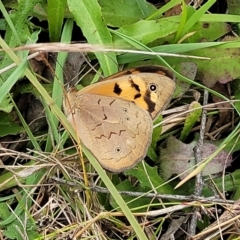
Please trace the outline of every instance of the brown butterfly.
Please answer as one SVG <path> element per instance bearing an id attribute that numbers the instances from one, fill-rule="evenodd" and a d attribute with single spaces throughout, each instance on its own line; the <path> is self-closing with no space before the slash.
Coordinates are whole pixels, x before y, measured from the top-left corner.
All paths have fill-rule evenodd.
<path id="1" fill-rule="evenodd" d="M 175 83 L 174 78 L 171 72 L 162 66 L 142 66 L 120 72 L 107 78 L 102 81 L 84 88 L 78 92 L 76 89 L 71 89 L 67 94 L 64 101 L 64 110 L 67 117 L 70 122 L 75 129 L 82 142 L 99 161 L 102 167 L 112 172 L 120 172 L 133 167 L 146 156 L 152 137 L 153 121 L 166 107 L 171 99 L 175 89 Z"/>

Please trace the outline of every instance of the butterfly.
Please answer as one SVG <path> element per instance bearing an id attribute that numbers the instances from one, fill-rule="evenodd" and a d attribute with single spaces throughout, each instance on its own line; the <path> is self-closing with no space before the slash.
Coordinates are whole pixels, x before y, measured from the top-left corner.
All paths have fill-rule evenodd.
<path id="1" fill-rule="evenodd" d="M 175 83 L 173 75 L 169 70 L 161 66 L 140 66 L 117 73 L 99 82 L 86 87 L 79 91 L 73 88 L 68 91 L 63 104 L 65 113 L 69 122 L 70 122 L 80 138 L 81 142 L 87 147 L 100 163 L 104 169 L 114 172 L 121 172 L 134 167 L 138 163 L 146 156 L 148 148 L 151 143 L 153 127 L 153 121 L 167 106 L 171 99 L 175 89 Z"/>

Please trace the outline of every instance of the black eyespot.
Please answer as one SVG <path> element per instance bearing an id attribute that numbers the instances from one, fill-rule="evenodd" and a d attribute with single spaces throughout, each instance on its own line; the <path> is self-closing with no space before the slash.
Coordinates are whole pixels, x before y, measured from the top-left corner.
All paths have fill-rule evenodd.
<path id="1" fill-rule="evenodd" d="M 125 119 L 126 121 L 130 121 L 130 117 L 127 116 Z"/>
<path id="2" fill-rule="evenodd" d="M 116 147 L 115 150 L 116 153 L 121 153 L 122 151 L 121 147 Z"/>
<path id="3" fill-rule="evenodd" d="M 125 107 L 123 110 L 124 113 L 127 113 L 128 111 L 127 107 L 126 109 Z"/>
<path id="4" fill-rule="evenodd" d="M 153 83 L 150 83 L 149 88 L 150 91 L 152 92 L 156 92 L 158 87 L 157 84 Z"/>

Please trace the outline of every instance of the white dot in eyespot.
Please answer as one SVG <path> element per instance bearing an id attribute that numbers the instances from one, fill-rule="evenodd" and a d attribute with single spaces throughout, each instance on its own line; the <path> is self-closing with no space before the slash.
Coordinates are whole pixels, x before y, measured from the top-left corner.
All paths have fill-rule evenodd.
<path id="1" fill-rule="evenodd" d="M 122 151 L 121 147 L 116 147 L 115 150 L 115 152 L 119 154 L 119 153 L 123 152 Z"/>
<path id="2" fill-rule="evenodd" d="M 155 92 L 156 92 L 158 88 L 158 85 L 154 83 L 150 83 L 148 89 L 150 90 L 148 91 Z"/>

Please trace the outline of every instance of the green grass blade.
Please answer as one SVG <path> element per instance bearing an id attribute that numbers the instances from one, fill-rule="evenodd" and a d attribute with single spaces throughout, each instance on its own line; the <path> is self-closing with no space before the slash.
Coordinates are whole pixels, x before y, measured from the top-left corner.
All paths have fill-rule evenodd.
<path id="1" fill-rule="evenodd" d="M 47 3 L 47 9 L 49 32 L 50 36 L 50 40 L 53 42 L 59 41 L 59 40 L 61 33 L 64 17 L 64 15 L 67 3 L 67 0 L 48 0 Z"/>
<path id="2" fill-rule="evenodd" d="M 102 15 L 101 9 L 97 1 L 98 0 L 80 0 L 82 1 L 74 0 L 68 0 L 69 9 L 73 15 L 76 22 L 81 29 L 88 42 L 88 43 L 101 45 L 104 46 L 112 46 L 112 37 L 107 28 Z M 115 53 L 96 53 L 95 54 L 99 61 L 101 67 L 105 76 L 108 76 L 116 72 L 117 72 L 117 62 L 116 58 Z"/>
<path id="3" fill-rule="evenodd" d="M 57 57 L 56 63 L 55 76 L 53 82 L 53 86 L 52 97 L 59 108 L 61 108 L 63 99 L 63 87 L 64 83 L 63 78 L 63 67 L 65 63 L 68 53 L 66 52 L 60 52 Z M 60 136 L 58 127 L 59 121 L 53 113 L 48 109 L 46 105 L 45 106 L 46 112 L 50 127 L 49 132 L 45 148 L 45 151 L 49 152 L 52 148 L 52 137 L 53 137 L 58 145 L 58 148 L 63 149 L 62 143 L 61 141 L 62 137 Z M 73 26 L 73 22 L 72 20 L 68 20 L 65 24 L 63 30 L 61 41 L 62 42 L 69 43 L 71 40 Z M 45 104 L 44 100 L 43 103 Z"/>

